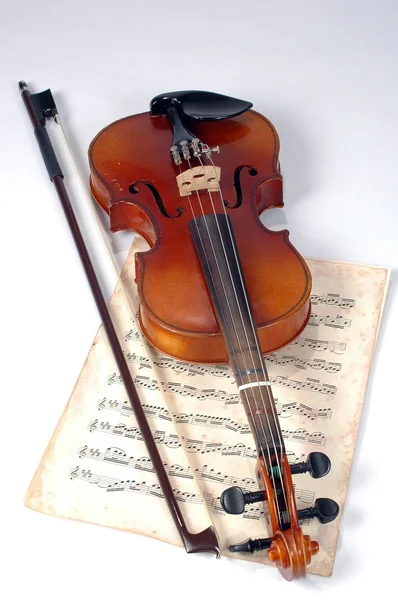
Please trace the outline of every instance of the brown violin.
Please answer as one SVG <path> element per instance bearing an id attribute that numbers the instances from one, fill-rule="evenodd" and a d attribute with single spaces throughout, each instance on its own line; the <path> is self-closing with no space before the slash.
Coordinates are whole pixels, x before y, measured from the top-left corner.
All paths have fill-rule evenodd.
<path id="1" fill-rule="evenodd" d="M 260 214 L 270 208 L 283 206 L 281 177 L 278 158 L 279 142 L 276 130 L 264 116 L 252 110 L 252 103 L 218 94 L 199 91 L 182 91 L 159 95 L 151 101 L 150 111 L 122 119 L 103 129 L 91 143 L 89 151 L 91 191 L 95 199 L 109 214 L 111 231 L 133 230 L 147 240 L 151 249 L 136 256 L 136 278 L 140 301 L 139 318 L 142 329 L 149 342 L 164 353 L 185 361 L 208 363 L 230 363 L 257 448 L 259 492 L 246 493 L 238 486 L 225 490 L 221 497 L 222 508 L 229 514 L 242 514 L 246 505 L 255 502 L 268 502 L 270 537 L 229 546 L 231 552 L 265 551 L 287 580 L 304 576 L 313 555 L 319 551 L 318 543 L 302 532 L 300 521 L 316 516 L 323 524 L 336 518 L 340 507 L 331 499 L 319 499 L 311 509 L 297 510 L 291 474 L 307 472 L 318 479 L 330 471 L 329 458 L 321 453 L 311 453 L 305 463 L 289 466 L 264 356 L 286 345 L 299 335 L 309 319 L 311 278 L 308 266 L 291 243 L 287 231 L 270 231 L 261 223 Z"/>

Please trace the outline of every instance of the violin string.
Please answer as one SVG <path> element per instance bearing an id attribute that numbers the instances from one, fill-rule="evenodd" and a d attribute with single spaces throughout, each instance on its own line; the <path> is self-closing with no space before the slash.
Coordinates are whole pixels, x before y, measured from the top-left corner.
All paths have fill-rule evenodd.
<path id="1" fill-rule="evenodd" d="M 207 231 L 207 233 L 215 261 L 223 288 L 229 311 L 235 332 L 235 336 L 241 352 L 242 356 L 244 356 L 242 350 L 239 339 L 233 319 L 232 312 L 221 275 L 217 258 L 206 221 L 204 220 Z M 205 246 L 196 221 L 196 215 L 190 198 L 188 195 L 188 200 L 196 228 L 197 234 L 202 247 L 204 256 L 206 256 L 204 249 Z M 254 428 L 258 437 L 259 437 L 259 433 L 256 421 L 254 418 L 251 406 L 248 398 L 247 391 L 243 390 L 247 405 L 250 411 Z M 196 190 L 198 200 L 201 210 L 203 216 L 205 216 L 204 210 L 200 198 L 198 190 Z M 265 462 L 265 456 L 263 447 L 260 445 L 260 452 Z M 210 277 L 214 286 L 214 279 L 210 267 L 209 269 Z M 188 162 L 191 173 L 193 175 L 192 167 L 188 158 Z M 268 449 L 269 462 L 271 463 L 271 458 L 269 448 Z M 209 265 L 208 260 L 205 258 L 207 268 Z M 274 484 L 274 490 L 276 495 L 276 487 Z M 223 313 L 222 306 L 220 308 L 222 315 Z M 229 332 L 227 332 L 228 337 L 230 338 Z M 263 430 L 264 436 L 265 438 L 265 433 Z M 245 359 L 244 362 L 246 369 Z"/>
<path id="2" fill-rule="evenodd" d="M 262 355 L 261 349 L 259 345 L 259 340 L 256 331 L 244 283 L 243 276 L 238 259 L 235 245 L 233 242 L 233 237 L 230 223 L 227 214 L 220 182 L 215 164 L 211 157 L 210 153 L 207 158 L 212 164 L 222 207 L 225 216 L 234 254 L 243 291 L 244 298 L 248 313 L 251 327 L 255 340 L 256 348 L 260 361 L 263 375 L 265 380 L 269 383 L 269 378 Z M 278 423 L 278 419 L 274 400 L 271 387 L 266 385 L 266 391 L 274 420 Z M 280 457 L 282 463 L 282 448 L 283 444 L 281 439 L 279 427 L 277 427 L 277 431 L 281 452 Z M 207 179 L 203 162 L 199 156 L 199 158 L 207 184 L 209 183 Z M 209 184 L 208 186 L 208 190 L 214 213 L 215 209 L 213 202 Z M 264 406 L 264 400 L 261 385 L 260 388 L 260 394 Z M 269 426 L 268 414 L 265 410 L 268 424 Z M 256 373 L 257 383 L 259 383 L 257 371 Z M 275 443 L 272 432 L 270 429 L 273 442 Z M 279 464 L 278 465 L 281 473 L 281 468 Z M 276 457 L 278 461 L 277 454 Z"/>
<path id="3" fill-rule="evenodd" d="M 205 226 L 213 255 L 231 318 L 237 342 L 243 361 L 245 370 L 248 370 L 237 330 L 234 321 L 233 314 L 225 287 L 216 253 L 208 227 L 206 219 L 204 219 Z M 230 277 L 243 328 L 244 332 L 245 327 L 242 313 L 240 307 L 237 292 L 233 282 L 232 275 L 228 262 L 224 244 L 217 220 L 216 219 L 218 231 L 223 248 L 224 254 Z M 260 439 L 258 427 L 246 389 L 243 390 L 257 437 Z M 205 245 L 196 222 L 196 216 L 191 201 L 188 195 L 191 210 L 200 242 L 203 249 Z M 270 450 L 265 432 L 264 425 L 261 419 L 260 420 L 263 435 L 266 443 L 270 467 L 272 466 Z M 196 187 L 196 195 L 203 217 L 205 217 L 205 212 L 200 197 L 198 189 Z M 270 472 L 276 499 L 277 494 L 275 478 L 273 469 L 271 467 Z M 250 352 L 253 368 L 255 366 L 248 339 L 245 331 L 246 342 Z M 189 157 L 187 160 L 193 182 L 195 178 Z M 266 464 L 265 455 L 263 445 L 259 443 L 259 450 Z M 259 386 L 264 412 L 268 418 L 264 401 L 262 395 L 261 386 Z M 259 414 L 256 396 L 253 393 L 256 409 L 256 414 Z M 214 280 L 206 258 L 207 266 L 209 270 L 213 284 L 214 286 Z M 210 189 L 208 185 L 208 192 L 211 197 Z M 212 202 L 214 213 L 215 214 L 215 208 Z M 271 428 L 269 427 L 271 435 L 272 436 Z M 206 177 L 206 183 L 209 183 Z"/>
<path id="4" fill-rule="evenodd" d="M 233 249 L 243 290 L 246 305 L 248 310 L 251 327 L 253 331 L 256 343 L 256 348 L 261 361 L 263 374 L 266 381 L 269 381 L 268 373 L 263 359 L 258 336 L 257 337 L 252 313 L 250 310 L 249 302 L 243 280 L 243 276 L 237 258 L 235 245 L 233 244 Z M 219 193 L 222 208 L 226 219 L 230 237 L 232 241 L 232 233 L 230 223 L 228 219 L 222 191 L 216 167 L 210 153 L 208 158 L 213 167 Z M 269 397 L 274 420 L 279 422 L 276 409 L 271 386 L 267 386 L 267 393 Z M 277 426 L 277 430 L 281 452 L 281 462 L 282 460 L 282 447 L 283 445 L 279 428 Z"/>
<path id="5" fill-rule="evenodd" d="M 212 252 L 220 278 L 231 319 L 233 326 L 236 338 L 243 360 L 245 369 L 247 369 L 246 360 L 245 362 L 243 351 L 233 318 L 233 314 L 222 278 L 218 261 L 206 220 L 204 220 L 205 225 Z M 188 195 L 188 199 L 199 239 L 205 256 L 204 246 L 205 246 L 196 221 L 196 217 L 191 200 Z M 196 194 L 203 218 L 205 214 L 198 190 L 196 188 Z M 211 269 L 209 268 L 209 272 L 213 285 L 215 284 Z M 188 163 L 192 177 L 193 179 L 193 171 L 189 158 Z M 209 263 L 206 258 L 206 266 L 209 267 Z M 247 393 L 244 389 L 246 398 L 248 401 Z M 255 421 L 252 416 L 254 426 L 256 427 Z M 220 307 L 221 313 L 223 313 L 222 307 Z M 256 432 L 258 436 L 258 431 L 256 428 Z M 263 430 L 264 435 L 265 437 L 265 432 Z"/>
<path id="6" fill-rule="evenodd" d="M 226 218 L 231 243 L 234 253 L 238 271 L 244 293 L 244 298 L 249 315 L 252 329 L 256 343 L 256 348 L 258 353 L 263 374 L 267 382 L 269 381 L 260 349 L 253 321 L 241 271 L 230 226 L 228 220 L 225 206 L 217 171 L 215 165 L 210 156 L 208 157 L 214 169 L 219 194 L 224 214 Z M 230 266 L 228 262 L 225 248 L 220 229 L 216 219 L 218 231 L 226 260 L 231 281 L 239 311 L 248 347 L 253 365 L 255 368 L 252 351 L 250 347 L 236 290 L 232 277 Z M 279 429 L 277 426 L 277 430 L 280 444 L 280 461 L 276 450 L 275 455 L 278 468 L 281 475 L 280 478 L 281 486 L 285 502 L 287 506 L 287 499 L 282 476 L 282 471 L 281 467 L 282 461 L 282 446 L 280 436 Z M 264 386 L 258 385 L 258 388 L 267 421 L 270 434 L 274 447 L 276 446 L 274 437 L 270 423 L 264 400 L 263 391 Z M 199 155 L 198 157 L 207 185 L 207 189 L 214 215 L 216 211 L 208 179 L 206 175 L 204 164 Z M 271 405 L 271 410 L 275 422 L 275 408 L 273 399 L 267 388 L 268 400 Z M 271 471 L 273 483 L 275 489 L 274 473 L 271 467 Z M 256 369 L 254 369 L 258 384 L 260 383 Z M 257 411 L 257 402 L 255 398 L 256 409 Z M 266 441 L 268 450 L 268 442 Z M 253 394 L 254 399 L 256 394 Z"/>

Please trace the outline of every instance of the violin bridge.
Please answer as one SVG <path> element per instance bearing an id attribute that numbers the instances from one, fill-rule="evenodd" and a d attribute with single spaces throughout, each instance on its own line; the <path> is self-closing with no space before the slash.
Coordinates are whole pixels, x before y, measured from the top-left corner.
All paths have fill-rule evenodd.
<path id="1" fill-rule="evenodd" d="M 197 191 L 204 190 L 211 192 L 219 192 L 219 183 L 221 175 L 221 168 L 216 166 L 196 166 L 183 172 L 176 177 L 179 192 L 182 197 L 188 196 Z"/>

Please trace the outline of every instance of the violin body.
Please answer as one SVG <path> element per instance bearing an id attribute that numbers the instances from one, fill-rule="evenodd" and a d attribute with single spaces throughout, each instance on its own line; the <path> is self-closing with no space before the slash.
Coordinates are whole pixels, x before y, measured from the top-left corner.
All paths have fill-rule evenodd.
<path id="1" fill-rule="evenodd" d="M 140 301 L 139 318 L 144 334 L 152 344 L 166 354 L 189 362 L 222 363 L 228 360 L 225 345 L 193 243 L 188 225 L 195 216 L 226 213 L 230 220 L 234 234 L 263 354 L 269 353 L 291 342 L 305 328 L 310 312 L 311 276 L 306 263 L 291 244 L 287 230 L 276 232 L 265 229 L 258 216 L 266 209 L 283 206 L 282 179 L 279 169 L 279 139 L 274 127 L 266 118 L 252 110 L 228 119 L 209 121 L 189 120 L 190 131 L 210 147 L 218 146 L 219 150 L 215 159 L 222 196 L 218 193 L 208 194 L 208 189 L 192 190 L 189 196 L 181 195 L 176 179 L 185 169 L 169 159 L 173 129 L 167 116 L 152 116 L 149 112 L 121 119 L 102 130 L 91 143 L 89 151 L 92 195 L 110 215 L 111 231 L 133 230 L 147 240 L 152 248 L 136 257 L 136 276 Z M 202 167 L 192 167 L 184 171 L 198 181 L 203 175 Z M 214 179 L 214 166 L 209 166 L 208 180 Z M 192 186 L 192 177 L 182 188 Z"/>

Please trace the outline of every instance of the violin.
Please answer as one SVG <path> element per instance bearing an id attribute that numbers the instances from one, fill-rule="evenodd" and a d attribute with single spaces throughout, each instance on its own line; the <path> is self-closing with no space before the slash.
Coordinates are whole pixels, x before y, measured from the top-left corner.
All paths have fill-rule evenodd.
<path id="1" fill-rule="evenodd" d="M 249 552 L 266 551 L 269 559 L 287 580 L 304 577 L 313 557 L 319 550 L 319 544 L 303 533 L 300 521 L 315 517 L 323 524 L 333 521 L 339 513 L 339 506 L 331 499 L 321 498 L 309 509 L 297 510 L 291 475 L 308 472 L 315 478 L 326 476 L 332 465 L 324 453 L 311 453 L 306 462 L 290 466 L 288 460 L 264 356 L 292 342 L 305 327 L 310 315 L 311 276 L 307 264 L 290 242 L 288 231 L 270 231 L 260 221 L 262 211 L 283 206 L 282 180 L 279 163 L 279 141 L 277 132 L 268 119 L 253 110 L 250 102 L 205 91 L 181 91 L 162 94 L 152 99 L 149 112 L 123 118 L 104 128 L 91 143 L 89 150 L 91 192 L 95 200 L 109 214 L 111 231 L 133 230 L 150 244 L 150 251 L 136 254 L 136 280 L 140 302 L 139 319 L 142 330 L 149 343 L 167 355 L 189 362 L 206 363 L 228 363 L 232 370 L 258 452 L 257 473 L 259 491 L 248 493 L 238 487 L 228 488 L 221 496 L 221 506 L 228 514 L 241 514 L 248 503 L 265 502 L 269 505 L 268 537 L 230 545 L 229 552 Z"/>

